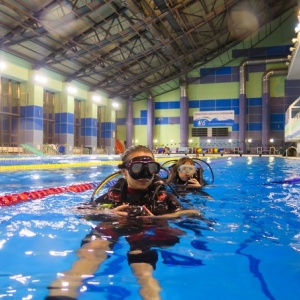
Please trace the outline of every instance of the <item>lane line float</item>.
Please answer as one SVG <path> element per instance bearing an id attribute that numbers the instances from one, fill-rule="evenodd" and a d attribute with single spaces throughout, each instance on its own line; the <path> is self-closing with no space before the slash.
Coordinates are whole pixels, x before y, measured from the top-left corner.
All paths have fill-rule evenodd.
<path id="1" fill-rule="evenodd" d="M 116 165 L 120 163 L 120 161 L 101 161 L 96 162 L 89 162 L 71 163 L 51 164 L 43 164 L 23 165 L 16 165 L 4 166 L 0 166 L 0 172 L 12 171 L 23 170 L 27 170 L 46 169 L 50 169 L 69 168 L 90 167 L 108 164 L 111 165 Z"/>
<path id="2" fill-rule="evenodd" d="M 84 184 L 79 184 L 63 187 L 58 187 L 42 189 L 39 190 L 27 191 L 19 193 L 9 194 L 0 196 L 0 206 L 8 206 L 13 205 L 31 200 L 34 200 L 41 199 L 50 195 L 66 193 L 69 192 L 78 193 L 93 189 L 97 186 L 98 183 L 82 183 Z"/>
<path id="3" fill-rule="evenodd" d="M 65 163 L 57 163 L 59 164 L 52 163 L 32 164 L 22 165 L 14 164 L 16 165 L 10 164 L 12 165 L 1 165 L 1 160 L 0 163 L 0 172 L 14 171 L 25 170 L 38 170 L 36 169 L 45 170 L 51 169 L 70 168 L 76 168 L 91 167 L 105 165 L 117 165 L 123 162 L 119 160 L 110 160 L 108 161 L 93 161 Z M 155 160 L 158 161 L 164 161 L 169 158 L 164 157 L 160 158 L 161 157 L 156 157 Z M 178 160 L 181 157 L 177 157 Z"/>

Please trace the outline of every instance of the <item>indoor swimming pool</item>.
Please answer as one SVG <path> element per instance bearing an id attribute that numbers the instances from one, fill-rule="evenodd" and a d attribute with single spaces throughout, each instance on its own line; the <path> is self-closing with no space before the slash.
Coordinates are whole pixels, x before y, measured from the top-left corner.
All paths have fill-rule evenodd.
<path id="1" fill-rule="evenodd" d="M 212 226 L 192 216 L 169 221 L 170 226 L 185 232 L 180 237 L 179 243 L 169 247 L 155 247 L 159 255 L 154 275 L 161 287 L 161 299 L 166 300 L 198 299 L 225 300 L 300 300 L 299 282 L 300 277 L 300 160 L 269 156 L 232 156 L 230 157 L 202 158 L 212 166 L 214 174 L 214 183 L 203 188 L 211 197 L 194 194 L 188 195 L 182 200 L 185 206 L 199 208 L 205 218 L 212 221 Z M 84 216 L 76 207 L 90 200 L 95 185 L 117 170 L 118 157 L 82 156 L 61 156 L 44 158 L 8 157 L 0 158 L 0 197 L 25 192 L 62 187 L 87 185 L 86 190 L 60 190 L 56 189 L 57 193 L 48 194 L 36 199 L 25 199 L 14 205 L 0 205 L 0 299 L 44 299 L 48 294 L 48 286 L 56 277 L 58 273 L 68 270 L 77 259 L 76 252 L 84 238 L 99 221 Z M 123 236 L 118 241 L 110 255 L 93 276 L 85 279 L 81 288 L 79 300 L 107 299 L 111 300 L 120 299 L 133 300 L 140 299 L 138 292 L 139 286 L 128 265 L 127 254 L 129 247 L 127 242 Z M 169 157 L 159 157 L 158 162 L 168 161 Z"/>

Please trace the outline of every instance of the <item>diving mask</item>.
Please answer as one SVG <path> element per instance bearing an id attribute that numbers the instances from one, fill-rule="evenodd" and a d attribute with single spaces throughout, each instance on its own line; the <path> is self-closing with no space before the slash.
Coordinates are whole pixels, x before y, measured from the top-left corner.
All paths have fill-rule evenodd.
<path id="1" fill-rule="evenodd" d="M 178 168 L 178 172 L 179 171 L 183 173 L 195 173 L 196 171 L 196 167 L 193 165 L 182 165 Z"/>
<path id="2" fill-rule="evenodd" d="M 155 174 L 159 173 L 161 167 L 159 163 L 153 161 L 153 158 L 146 156 L 140 156 L 132 159 L 128 162 L 118 166 L 120 169 L 124 168 L 128 170 L 129 174 L 134 180 L 143 179 L 145 178 L 148 179 L 152 178 Z"/>

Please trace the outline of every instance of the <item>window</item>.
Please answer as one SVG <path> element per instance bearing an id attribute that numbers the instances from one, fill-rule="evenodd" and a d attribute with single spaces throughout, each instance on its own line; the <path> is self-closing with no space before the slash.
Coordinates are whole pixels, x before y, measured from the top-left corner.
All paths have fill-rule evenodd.
<path id="1" fill-rule="evenodd" d="M 212 136 L 215 137 L 227 137 L 228 135 L 228 127 L 223 127 L 221 128 L 212 128 Z"/>
<path id="2" fill-rule="evenodd" d="M 192 137 L 207 137 L 207 128 L 202 128 L 203 127 L 199 128 L 192 128 Z"/>
<path id="3" fill-rule="evenodd" d="M 54 144 L 55 142 L 55 93 L 48 91 L 44 90 L 43 109 L 43 143 L 46 144 Z"/>
<path id="4" fill-rule="evenodd" d="M 20 142 L 20 83 L 3 77 L 2 76 L 1 81 L 0 104 L 0 128 L 1 126 L 0 135 L 0 145 L 3 146 L 14 147 L 19 146 Z"/>
<path id="5" fill-rule="evenodd" d="M 81 113 L 82 101 L 75 99 L 74 108 L 74 147 L 81 147 L 82 143 L 81 142 Z"/>
<path id="6" fill-rule="evenodd" d="M 192 128 L 192 136 L 195 137 L 226 137 L 229 135 L 228 128 L 229 127 L 213 128 L 212 127 L 206 128 L 201 127 L 199 128 Z"/>
<path id="7" fill-rule="evenodd" d="M 101 120 L 102 110 L 100 106 L 98 106 L 97 109 L 97 148 L 101 148 L 102 144 L 101 135 Z"/>

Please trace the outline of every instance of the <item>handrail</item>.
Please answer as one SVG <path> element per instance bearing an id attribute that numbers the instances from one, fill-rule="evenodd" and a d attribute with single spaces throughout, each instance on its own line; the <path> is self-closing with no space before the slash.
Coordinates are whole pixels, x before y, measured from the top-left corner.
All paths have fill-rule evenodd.
<path id="1" fill-rule="evenodd" d="M 20 146 L 15 147 L 9 146 L 0 146 L 0 153 L 3 154 L 19 154 L 24 153 L 24 149 Z"/>
<path id="2" fill-rule="evenodd" d="M 287 148 L 285 152 L 286 152 L 285 155 L 287 158 L 288 156 L 288 151 L 291 149 L 295 149 L 298 154 L 297 148 L 293 146 L 289 146 L 291 147 Z"/>
<path id="3" fill-rule="evenodd" d="M 43 153 L 47 155 L 60 155 L 59 151 L 58 150 L 55 145 L 49 144 L 51 145 L 47 144 L 44 144 L 43 147 Z"/>

